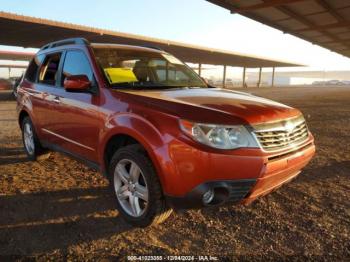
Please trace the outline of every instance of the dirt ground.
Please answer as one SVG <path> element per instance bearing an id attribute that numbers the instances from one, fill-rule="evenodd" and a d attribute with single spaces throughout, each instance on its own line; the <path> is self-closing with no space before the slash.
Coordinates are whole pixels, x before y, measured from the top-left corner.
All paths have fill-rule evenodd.
<path id="1" fill-rule="evenodd" d="M 30 163 L 25 157 L 15 113 L 15 103 L 7 92 L 0 92 L 0 259 L 20 259 L 24 256 L 44 260 L 52 259 L 57 260 L 75 259 L 80 260 L 94 260 L 101 257 L 110 260 L 126 259 L 126 255 L 215 255 L 222 259 L 251 260 L 284 260 L 288 259 L 303 260 L 307 258 L 313 260 L 350 260 L 350 88 L 341 87 L 278 88 L 248 89 L 249 92 L 294 106 L 302 110 L 315 137 L 317 146 L 317 155 L 297 179 L 269 195 L 258 200 L 248 207 L 225 206 L 217 208 L 186 212 L 174 214 L 163 225 L 144 229 L 132 228 L 125 223 L 114 209 L 113 196 L 108 192 L 106 180 L 99 174 L 79 163 L 58 153 L 53 153 L 48 159 Z"/>

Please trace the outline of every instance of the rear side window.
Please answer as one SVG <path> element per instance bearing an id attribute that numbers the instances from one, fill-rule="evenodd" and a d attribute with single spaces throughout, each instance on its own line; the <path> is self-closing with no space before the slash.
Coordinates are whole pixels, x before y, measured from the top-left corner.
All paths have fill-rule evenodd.
<path id="1" fill-rule="evenodd" d="M 25 75 L 25 79 L 31 82 L 35 82 L 39 67 L 43 60 L 45 56 L 43 55 L 38 55 L 33 58 L 33 59 L 30 63 L 28 67 Z"/>
<path id="2" fill-rule="evenodd" d="M 61 53 L 55 53 L 57 54 L 53 54 L 47 55 L 45 60 L 40 69 L 39 76 L 39 83 L 41 83 L 49 85 L 55 85 L 58 74 L 59 65 L 61 57 Z"/>
<path id="3" fill-rule="evenodd" d="M 86 75 L 88 78 L 92 83 L 94 82 L 93 73 L 89 61 L 84 53 L 80 51 L 67 51 L 62 72 L 62 86 L 64 81 L 67 76 L 76 75 Z"/>

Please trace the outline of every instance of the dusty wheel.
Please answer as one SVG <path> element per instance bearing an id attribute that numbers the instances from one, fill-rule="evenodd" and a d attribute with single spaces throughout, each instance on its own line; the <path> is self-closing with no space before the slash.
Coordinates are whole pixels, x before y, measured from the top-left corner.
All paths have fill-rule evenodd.
<path id="1" fill-rule="evenodd" d="M 37 137 L 34 127 L 30 118 L 29 117 L 25 117 L 22 122 L 22 138 L 24 146 L 25 151 L 27 155 L 30 160 L 35 161 L 37 157 L 43 150 Z"/>
<path id="2" fill-rule="evenodd" d="M 140 145 L 130 145 L 117 150 L 114 154 L 110 163 L 109 172 L 110 183 L 116 198 L 117 209 L 127 222 L 135 226 L 145 227 L 154 224 L 158 224 L 166 220 L 170 215 L 172 211 L 166 204 L 158 177 L 150 160 L 146 155 L 143 149 Z"/>

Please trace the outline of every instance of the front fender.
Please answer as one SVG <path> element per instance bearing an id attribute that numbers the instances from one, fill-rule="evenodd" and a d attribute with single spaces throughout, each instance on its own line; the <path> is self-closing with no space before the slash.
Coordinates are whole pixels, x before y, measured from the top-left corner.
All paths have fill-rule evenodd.
<path id="1" fill-rule="evenodd" d="M 105 128 L 100 135 L 101 146 L 99 149 L 99 161 L 102 167 L 102 171 L 106 172 L 109 168 L 105 166 L 104 159 L 104 153 L 107 145 L 111 138 L 117 135 L 128 135 L 136 140 L 144 147 L 152 161 L 162 184 L 164 183 L 164 176 L 161 167 L 163 159 L 167 159 L 163 154 L 159 155 L 160 150 L 156 150 L 163 146 L 167 141 L 168 135 L 161 133 L 151 122 L 140 116 L 135 114 L 121 114 L 116 116 L 111 117 L 106 123 Z"/>

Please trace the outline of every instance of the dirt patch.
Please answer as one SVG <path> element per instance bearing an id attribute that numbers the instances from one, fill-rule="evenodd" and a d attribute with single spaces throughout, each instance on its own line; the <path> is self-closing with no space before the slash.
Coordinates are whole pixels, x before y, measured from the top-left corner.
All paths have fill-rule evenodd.
<path id="1" fill-rule="evenodd" d="M 8 92 L 0 91 L 0 255 L 15 258 L 23 256 L 35 257 L 39 260 L 77 258 L 81 260 L 93 260 L 96 256 L 111 259 L 123 258 L 127 255 L 155 254 L 172 255 L 219 255 L 239 259 L 256 260 L 296 258 L 319 260 L 350 260 L 350 89 L 343 87 L 331 88 L 317 88 L 249 89 L 248 91 L 258 95 L 276 100 L 301 109 L 306 116 L 309 126 L 315 137 L 317 146 L 317 155 L 296 180 L 273 193 L 258 200 L 248 207 L 223 206 L 219 208 L 191 211 L 173 215 L 166 223 L 155 228 L 137 229 L 130 227 L 120 218 L 114 208 L 113 197 L 108 191 L 106 178 L 79 163 L 58 153 L 52 153 L 48 159 L 35 162 L 27 161 L 23 149 L 15 112 L 15 103 Z"/>

